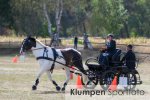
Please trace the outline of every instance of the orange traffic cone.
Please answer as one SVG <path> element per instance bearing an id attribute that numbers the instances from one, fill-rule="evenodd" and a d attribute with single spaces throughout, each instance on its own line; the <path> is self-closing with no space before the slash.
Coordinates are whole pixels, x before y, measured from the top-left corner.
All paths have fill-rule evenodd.
<path id="1" fill-rule="evenodd" d="M 110 91 L 116 91 L 117 89 L 117 76 L 115 76 L 111 84 L 108 89 Z"/>
<path id="2" fill-rule="evenodd" d="M 16 54 L 16 56 L 12 58 L 12 61 L 13 63 L 17 63 L 18 61 L 18 56 Z"/>
<path id="3" fill-rule="evenodd" d="M 82 84 L 80 75 L 78 75 L 77 78 L 77 89 L 82 89 Z"/>

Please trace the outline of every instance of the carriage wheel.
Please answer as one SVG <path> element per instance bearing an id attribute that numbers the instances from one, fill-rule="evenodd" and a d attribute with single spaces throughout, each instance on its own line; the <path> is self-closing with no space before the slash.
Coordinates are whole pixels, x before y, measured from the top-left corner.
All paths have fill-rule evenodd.
<path id="1" fill-rule="evenodd" d="M 136 86 L 137 80 L 136 75 L 132 72 L 127 72 L 129 73 L 125 72 L 121 72 L 118 76 L 119 77 L 123 76 L 127 77 L 127 86 L 124 88 L 127 90 L 133 90 Z M 119 84 L 119 79 L 118 82 Z"/>
<path id="2" fill-rule="evenodd" d="M 126 89 L 128 90 L 132 90 L 136 87 L 137 81 L 136 75 L 134 73 L 131 72 L 127 73 L 127 75 L 128 85 Z"/>
<path id="3" fill-rule="evenodd" d="M 89 89 L 94 89 L 98 83 L 98 79 L 96 77 L 90 78 L 89 77 L 85 80 L 84 81 L 82 76 L 81 79 L 81 81 L 84 88 Z M 90 73 L 86 74 L 89 75 L 89 74 Z"/>
<path id="4" fill-rule="evenodd" d="M 103 90 L 107 90 L 111 84 L 116 74 L 115 75 L 115 71 L 107 70 L 109 71 L 104 72 L 101 77 L 100 82 L 100 84 L 103 89 Z"/>
<path id="5" fill-rule="evenodd" d="M 92 63 L 96 63 L 97 65 L 98 61 L 96 58 L 90 57 L 92 58 L 88 58 L 85 63 L 85 65 L 87 65 L 91 63 L 94 64 Z"/>

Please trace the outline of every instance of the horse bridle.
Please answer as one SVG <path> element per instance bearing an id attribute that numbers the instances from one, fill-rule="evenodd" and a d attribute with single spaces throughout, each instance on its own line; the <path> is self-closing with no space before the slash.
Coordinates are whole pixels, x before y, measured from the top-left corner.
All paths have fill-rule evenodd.
<path id="1" fill-rule="evenodd" d="M 25 51 L 27 51 L 31 50 L 32 51 L 42 49 L 47 48 L 45 47 L 40 47 L 42 48 L 30 49 Z M 22 43 L 22 48 L 24 44 L 24 43 L 26 40 L 25 38 Z"/>

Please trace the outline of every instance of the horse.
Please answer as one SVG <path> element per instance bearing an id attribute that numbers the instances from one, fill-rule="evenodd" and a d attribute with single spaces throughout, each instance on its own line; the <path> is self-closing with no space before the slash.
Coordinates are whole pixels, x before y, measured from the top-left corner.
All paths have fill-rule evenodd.
<path id="1" fill-rule="evenodd" d="M 61 49 L 57 49 L 50 47 L 47 46 L 43 44 L 43 43 L 36 39 L 30 36 L 26 38 L 23 41 L 21 46 L 20 53 L 21 54 L 30 50 L 31 50 L 33 54 L 37 60 L 40 66 L 40 69 L 38 73 L 36 78 L 35 83 L 32 87 L 32 90 L 36 90 L 39 83 L 39 79 L 44 72 L 46 72 L 50 81 L 51 81 L 56 88 L 57 91 L 65 91 L 65 89 L 70 79 L 70 66 L 75 66 L 80 72 L 81 70 L 82 75 L 84 75 L 86 74 L 84 69 L 83 67 L 81 53 L 78 51 L 72 48 Z M 55 82 L 57 81 L 53 80 L 51 75 L 53 71 L 53 69 L 64 69 L 66 73 L 66 79 L 64 83 L 63 82 L 63 86 L 61 89 L 60 86 Z"/>

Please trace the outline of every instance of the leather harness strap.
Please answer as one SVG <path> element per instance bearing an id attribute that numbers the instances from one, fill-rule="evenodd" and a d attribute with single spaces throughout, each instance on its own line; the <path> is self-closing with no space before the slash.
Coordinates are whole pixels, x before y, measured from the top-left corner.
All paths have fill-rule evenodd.
<path id="1" fill-rule="evenodd" d="M 54 48 L 52 48 L 54 60 L 50 70 L 52 73 L 53 71 L 57 57 L 58 57 L 58 54 Z"/>
<path id="2" fill-rule="evenodd" d="M 48 56 L 48 51 L 46 47 L 44 47 L 43 57 L 45 57 L 45 53 L 47 58 Z"/>
<path id="3" fill-rule="evenodd" d="M 62 65 L 67 67 L 69 68 L 72 66 L 70 65 L 61 63 L 61 62 L 56 61 L 57 58 L 61 59 L 62 57 L 65 61 L 65 58 L 61 56 L 59 56 L 55 48 L 51 48 L 53 53 L 54 59 L 53 59 L 49 57 L 48 56 L 48 51 L 46 47 L 44 47 L 44 49 L 43 56 L 37 57 L 36 59 L 38 60 L 43 59 L 51 61 L 53 61 L 53 63 L 50 70 L 52 73 L 55 65 L 55 62 Z M 80 70 L 76 69 L 74 69 L 78 71 Z M 80 60 L 76 60 L 74 61 L 78 61 Z M 45 55 L 46 53 L 46 57 Z"/>
<path id="4" fill-rule="evenodd" d="M 44 59 L 48 60 L 53 61 L 53 63 L 50 70 L 52 73 L 53 71 L 57 57 L 59 57 L 58 53 L 57 53 L 56 49 L 52 48 L 51 47 L 52 50 L 54 59 L 48 57 L 48 51 L 46 47 L 44 49 L 43 56 L 35 58 L 38 60 L 40 59 Z M 67 65 L 57 62 L 58 63 L 66 66 Z M 61 56 L 61 58 L 62 58 L 62 57 Z"/>

